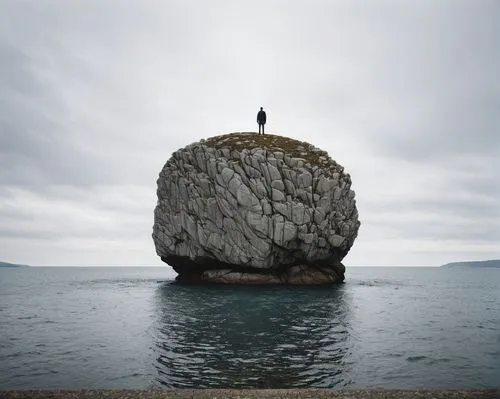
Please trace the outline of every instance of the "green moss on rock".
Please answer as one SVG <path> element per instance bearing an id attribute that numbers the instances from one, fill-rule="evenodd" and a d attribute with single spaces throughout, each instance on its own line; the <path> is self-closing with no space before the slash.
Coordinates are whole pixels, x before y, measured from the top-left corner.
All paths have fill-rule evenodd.
<path id="1" fill-rule="evenodd" d="M 237 132 L 233 133 L 212 137 L 201 142 L 212 148 L 221 149 L 226 148 L 233 150 L 241 151 L 245 149 L 250 150 L 254 148 L 261 148 L 273 152 L 282 152 L 290 157 L 303 159 L 305 163 L 309 163 L 312 166 L 319 166 L 324 167 L 328 165 L 339 167 L 340 165 L 336 164 L 334 160 L 329 157 L 327 152 L 320 149 L 307 142 L 297 140 L 283 136 L 267 134 L 261 135 L 254 132 Z"/>

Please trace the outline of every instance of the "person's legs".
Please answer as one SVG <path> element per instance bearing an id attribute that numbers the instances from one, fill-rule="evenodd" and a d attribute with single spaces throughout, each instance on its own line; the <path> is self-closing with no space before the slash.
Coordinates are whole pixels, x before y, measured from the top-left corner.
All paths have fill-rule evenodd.
<path id="1" fill-rule="evenodd" d="M 262 133 L 264 136 L 264 128 L 265 124 L 262 124 Z"/>
<path id="2" fill-rule="evenodd" d="M 259 136 L 261 133 L 261 128 L 262 124 L 261 123 L 257 124 L 259 125 Z"/>

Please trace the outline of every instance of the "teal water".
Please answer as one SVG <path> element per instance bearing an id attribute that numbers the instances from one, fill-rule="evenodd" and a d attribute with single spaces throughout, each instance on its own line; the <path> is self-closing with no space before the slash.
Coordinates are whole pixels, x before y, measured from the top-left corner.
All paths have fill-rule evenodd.
<path id="1" fill-rule="evenodd" d="M 0 388 L 68 388 L 221 387 L 274 388 L 309 387 L 459 388 L 500 387 L 500 269 L 368 268 L 348 268 L 345 284 L 333 287 L 217 287 L 183 286 L 172 283 L 172 275 L 168 268 L 24 268 L 20 269 L 0 269 Z"/>

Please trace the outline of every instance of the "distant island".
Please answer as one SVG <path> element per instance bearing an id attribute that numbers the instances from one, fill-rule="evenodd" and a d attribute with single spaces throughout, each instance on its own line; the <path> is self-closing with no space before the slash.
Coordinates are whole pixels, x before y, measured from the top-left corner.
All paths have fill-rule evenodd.
<path id="1" fill-rule="evenodd" d="M 28 267 L 28 265 L 16 264 L 11 263 L 3 262 L 0 261 L 0 268 L 4 267 L 7 268 L 24 267 Z"/>
<path id="2" fill-rule="evenodd" d="M 448 263 L 444 265 L 440 266 L 442 267 L 449 268 L 500 268 L 500 260 L 488 260 L 484 261 L 472 261 L 456 262 Z"/>

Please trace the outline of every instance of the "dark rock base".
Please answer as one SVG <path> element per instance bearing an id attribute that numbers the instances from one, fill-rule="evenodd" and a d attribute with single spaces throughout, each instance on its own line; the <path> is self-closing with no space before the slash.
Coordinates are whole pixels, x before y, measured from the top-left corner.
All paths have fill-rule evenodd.
<path id="1" fill-rule="evenodd" d="M 340 283 L 344 282 L 344 270 L 343 266 L 338 268 L 326 267 L 313 267 L 300 265 L 288 268 L 282 272 L 266 273 L 251 271 L 239 271 L 232 269 L 209 269 L 199 273 L 180 273 L 176 280 L 181 283 L 194 284 L 239 284 L 248 285 L 277 284 L 300 285 L 320 285 Z"/>
<path id="2" fill-rule="evenodd" d="M 207 270 L 200 275 L 201 282 L 225 284 L 280 284 L 303 285 L 320 285 L 338 283 L 344 282 L 344 273 L 337 269 L 330 267 L 313 267 L 302 265 L 298 265 L 286 269 L 281 273 L 267 273 L 245 272 L 234 271 L 229 269 Z"/>
<path id="3" fill-rule="evenodd" d="M 169 256 L 161 259 L 171 266 L 178 273 L 177 282 L 191 284 L 278 284 L 301 285 L 320 285 L 340 283 L 344 281 L 345 266 L 337 261 L 333 261 L 311 264 L 288 265 L 272 269 L 264 269 L 239 265 L 235 265 L 219 262 L 213 259 L 190 259 L 186 257 Z"/>

